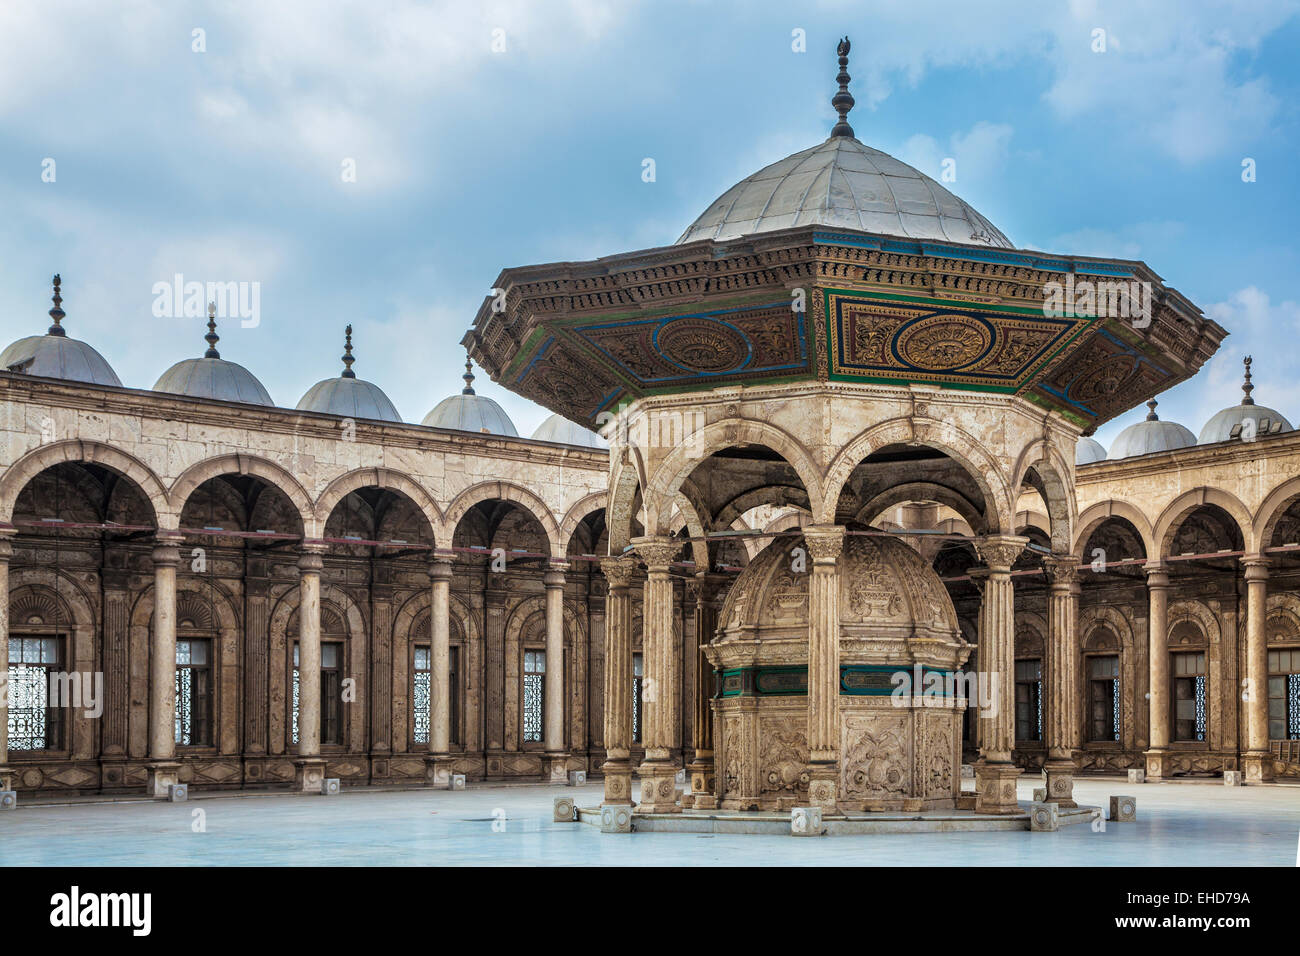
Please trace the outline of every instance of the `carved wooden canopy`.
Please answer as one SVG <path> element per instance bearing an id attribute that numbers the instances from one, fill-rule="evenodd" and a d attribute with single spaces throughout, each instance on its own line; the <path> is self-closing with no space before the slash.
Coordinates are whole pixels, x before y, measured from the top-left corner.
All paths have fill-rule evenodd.
<path id="1" fill-rule="evenodd" d="M 600 424 L 600 415 L 640 396 L 802 380 L 917 384 L 1018 395 L 1065 416 L 1087 432 L 1194 374 L 1217 349 L 1226 332 L 1141 262 L 1063 256 L 803 227 L 727 241 L 706 240 L 581 262 L 522 267 L 504 270 L 462 343 L 496 382 L 586 426 Z"/>

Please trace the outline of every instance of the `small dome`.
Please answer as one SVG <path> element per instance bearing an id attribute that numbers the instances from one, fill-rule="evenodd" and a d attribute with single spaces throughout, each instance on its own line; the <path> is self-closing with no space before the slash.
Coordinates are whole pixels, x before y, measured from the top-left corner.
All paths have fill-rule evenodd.
<path id="1" fill-rule="evenodd" d="M 27 336 L 9 345 L 0 355 L 0 369 L 23 374 L 118 387 L 123 385 L 109 364 L 94 348 L 85 342 L 67 337 L 60 323 L 66 314 L 61 308 L 60 276 L 56 275 L 53 280 L 54 292 L 53 297 L 54 307 L 48 311 L 53 321 L 46 334 Z"/>
<path id="2" fill-rule="evenodd" d="M 1094 439 L 1081 435 L 1076 446 L 1075 462 L 1076 466 L 1083 465 L 1105 460 L 1107 456 L 1106 448 Z"/>
<path id="3" fill-rule="evenodd" d="M 401 418 L 393 405 L 381 388 L 374 384 L 357 378 L 351 367 L 355 360 L 352 354 L 352 327 L 349 323 L 345 330 L 344 369 L 340 376 L 318 382 L 305 394 L 296 406 L 298 410 L 320 412 L 350 418 L 400 422 Z"/>
<path id="4" fill-rule="evenodd" d="M 531 437 L 535 440 L 606 450 L 609 444 L 598 434 L 558 414 L 551 414 L 536 430 Z"/>
<path id="5" fill-rule="evenodd" d="M 1217 413 L 1205 424 L 1197 440 L 1198 444 L 1210 444 L 1243 437 L 1240 427 L 1248 418 L 1255 422 L 1255 435 L 1262 436 L 1294 430 L 1288 420 L 1276 410 L 1263 406 L 1256 405 L 1251 395 L 1254 387 L 1251 383 L 1250 367 L 1253 360 L 1251 356 L 1246 356 L 1244 360 L 1245 371 L 1243 386 L 1244 397 L 1241 404 L 1224 409 Z"/>
<path id="6" fill-rule="evenodd" d="M 704 239 L 722 240 L 799 226 L 816 225 L 901 237 L 1015 248 L 1009 239 L 975 209 L 928 176 L 896 158 L 867 146 L 850 135 L 833 135 L 823 143 L 791 155 L 752 174 L 721 195 L 678 239 L 678 244 Z"/>
<path id="7" fill-rule="evenodd" d="M 469 359 L 465 362 L 466 372 L 463 377 L 466 383 L 461 394 L 451 396 L 438 403 L 422 420 L 422 426 L 518 437 L 516 428 L 498 403 L 484 396 L 478 396 L 472 388 L 473 376 Z"/>
<path id="8" fill-rule="evenodd" d="M 1145 420 L 1125 428 L 1113 442 L 1108 457 L 1113 460 L 1174 450 L 1195 445 L 1196 438 L 1185 426 L 1172 422 L 1160 421 L 1154 410 L 1158 403 L 1153 400 L 1147 403 L 1150 410 Z"/>
<path id="9" fill-rule="evenodd" d="M 221 359 L 215 346 L 219 338 L 215 331 L 215 305 L 209 305 L 208 333 L 205 337 L 209 347 L 202 358 L 184 360 L 175 364 L 160 377 L 153 387 L 154 391 L 215 400 L 270 406 L 274 404 L 268 393 L 256 377 L 241 365 Z"/>

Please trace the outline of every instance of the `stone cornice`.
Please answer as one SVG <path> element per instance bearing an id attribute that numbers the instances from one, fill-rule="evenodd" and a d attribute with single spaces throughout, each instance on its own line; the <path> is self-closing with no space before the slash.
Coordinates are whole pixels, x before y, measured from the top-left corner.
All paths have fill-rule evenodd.
<path id="1" fill-rule="evenodd" d="M 25 405 L 48 406 L 221 428 L 244 428 L 264 433 L 339 440 L 341 418 L 328 414 L 184 397 L 150 390 L 111 387 L 0 372 L 0 399 Z M 390 423 L 356 419 L 357 443 L 416 449 L 432 453 L 477 454 L 487 458 L 523 461 L 608 472 L 608 451 L 505 436 L 453 431 L 406 423 Z"/>
<path id="2" fill-rule="evenodd" d="M 1228 464 L 1242 464 L 1268 459 L 1300 456 L 1300 430 L 1255 439 L 1252 443 L 1232 440 L 1205 445 L 1197 445 L 1171 451 L 1130 458 L 1102 461 L 1076 467 L 1076 486 L 1080 488 L 1095 484 L 1108 484 L 1116 480 L 1156 474 L 1166 475 L 1174 471 Z"/>

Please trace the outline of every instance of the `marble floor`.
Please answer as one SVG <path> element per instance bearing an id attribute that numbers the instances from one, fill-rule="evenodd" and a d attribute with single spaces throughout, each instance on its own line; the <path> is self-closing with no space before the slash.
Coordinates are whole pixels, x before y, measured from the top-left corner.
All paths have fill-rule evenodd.
<path id="1" fill-rule="evenodd" d="M 1119 779 L 1083 780 L 1075 785 L 1081 803 L 1108 806 L 1111 793 L 1138 796 L 1138 824 L 1107 824 L 1104 833 L 1076 825 L 1054 833 L 1006 832 L 849 836 L 797 839 L 792 837 L 678 833 L 602 834 L 591 826 L 551 823 L 553 797 L 571 793 L 582 806 L 599 802 L 601 787 L 473 786 L 465 791 L 347 791 L 336 797 L 265 794 L 193 796 L 188 803 L 86 802 L 73 805 L 28 805 L 0 814 L 0 865 L 554 865 L 719 864 L 856 865 L 1295 866 L 1300 848 L 1300 786 L 1226 788 L 1220 782 L 1131 785 Z M 1019 799 L 1030 800 L 1037 775 L 1022 782 Z"/>

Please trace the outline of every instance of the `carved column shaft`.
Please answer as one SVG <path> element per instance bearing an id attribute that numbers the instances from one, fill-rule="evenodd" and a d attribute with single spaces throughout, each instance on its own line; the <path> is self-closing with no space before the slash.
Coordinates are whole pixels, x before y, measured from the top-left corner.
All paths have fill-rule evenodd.
<path id="1" fill-rule="evenodd" d="M 1246 676 L 1246 700 L 1247 754 L 1245 765 L 1248 780 L 1255 782 L 1271 777 L 1267 753 L 1269 745 L 1268 720 L 1267 605 L 1268 560 L 1259 555 L 1250 555 L 1243 560 L 1247 590 Z"/>
<path id="2" fill-rule="evenodd" d="M 298 656 L 299 690 L 297 755 L 301 758 L 316 758 L 320 755 L 321 691 L 321 654 L 320 579 L 323 563 L 320 551 L 304 549 L 299 559 Z"/>
<path id="3" fill-rule="evenodd" d="M 161 537 L 153 552 L 154 581 L 153 636 L 150 659 L 150 758 L 155 761 L 171 761 L 175 756 L 175 679 L 176 657 L 176 575 L 180 560 L 179 550 L 175 543 L 180 537 Z"/>
<path id="4" fill-rule="evenodd" d="M 1170 740 L 1170 659 L 1167 634 L 1167 619 L 1169 576 L 1166 566 L 1158 564 L 1147 566 L 1149 605 L 1149 711 L 1150 717 L 1149 735 L 1151 751 L 1163 751 L 1168 747 Z M 1158 771 L 1150 776 L 1159 776 Z"/>
<path id="5" fill-rule="evenodd" d="M 1075 632 L 1076 626 L 1071 588 L 1077 573 L 1077 562 L 1071 558 L 1055 558 L 1045 562 L 1050 583 L 1048 599 L 1048 618 L 1049 632 L 1046 649 L 1045 673 L 1047 726 L 1045 740 L 1049 759 L 1066 760 L 1071 759 L 1077 721 Z"/>
<path id="6" fill-rule="evenodd" d="M 995 535 L 979 539 L 975 548 L 987 567 L 981 611 L 982 623 L 979 652 L 979 663 L 986 679 L 978 682 L 993 699 L 978 701 L 981 711 L 981 758 L 976 768 L 976 812 L 1004 814 L 1017 812 L 1016 779 L 1020 772 L 1011 761 L 1015 730 L 1014 634 L 1014 592 L 1010 573 L 1013 563 L 1028 542 L 1028 538 L 1006 535 Z"/>
<path id="7" fill-rule="evenodd" d="M 453 573 L 452 562 L 445 558 L 435 558 L 429 567 L 431 612 L 431 651 L 430 660 L 431 676 L 429 754 L 444 757 L 450 749 L 450 727 L 451 723 L 449 666 L 450 658 L 450 585 Z"/>
<path id="8" fill-rule="evenodd" d="M 631 802 L 630 784 L 631 770 L 629 761 L 632 732 L 630 706 L 632 691 L 631 613 L 629 588 L 635 573 L 636 563 L 633 557 L 614 557 L 602 560 L 601 569 L 608 582 L 605 621 L 604 719 L 604 735 L 606 758 L 603 768 L 605 779 L 604 803 L 626 804 Z"/>
<path id="9" fill-rule="evenodd" d="M 844 529 L 838 526 L 806 527 L 805 536 L 812 560 L 809 594 L 808 742 L 811 763 L 835 762 L 838 758 L 839 724 L 839 576 L 837 562 L 843 546 Z"/>
<path id="10" fill-rule="evenodd" d="M 669 760 L 673 746 L 678 738 L 678 716 L 675 711 L 672 690 L 677 681 L 677 662 L 674 654 L 673 607 L 673 586 L 670 574 L 670 565 L 680 546 L 669 541 L 660 539 L 638 539 L 637 552 L 647 564 L 647 579 L 644 591 L 644 622 L 643 645 L 644 679 L 644 710 L 643 739 L 647 762 Z"/>

